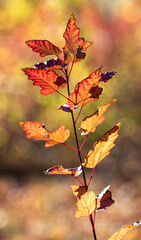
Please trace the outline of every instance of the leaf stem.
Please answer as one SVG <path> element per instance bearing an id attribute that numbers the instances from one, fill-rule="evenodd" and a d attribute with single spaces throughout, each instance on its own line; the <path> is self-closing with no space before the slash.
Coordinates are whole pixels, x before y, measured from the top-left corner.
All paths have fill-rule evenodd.
<path id="1" fill-rule="evenodd" d="M 86 135 L 86 136 L 79 150 L 80 150 L 81 153 L 82 148 L 88 137 L 88 135 Z"/>
<path id="2" fill-rule="evenodd" d="M 88 188 L 91 181 L 95 171 L 96 165 L 93 169 L 93 171 L 90 178 L 88 183 L 87 186 Z"/>
<path id="3" fill-rule="evenodd" d="M 74 131 L 76 142 L 78 154 L 79 159 L 81 164 L 82 164 L 82 159 L 79 145 L 77 133 L 76 128 L 76 120 L 75 122 L 73 112 L 71 109 L 71 113 L 73 125 Z M 91 214 L 89 218 L 92 226 L 93 236 L 94 236 L 94 240 L 97 240 L 95 231 L 94 226 L 94 224 L 92 214 Z M 86 188 L 87 190 L 88 188 L 86 181 L 85 172 L 83 165 L 82 166 L 82 171 L 84 183 L 84 185 Z M 69 82 L 69 77 L 66 69 L 66 78 L 67 82 L 68 96 L 70 95 Z M 78 117 L 77 118 L 78 120 Z"/>
<path id="4" fill-rule="evenodd" d="M 65 143 L 62 144 L 66 146 L 66 147 L 70 148 L 76 152 L 77 153 L 79 152 L 74 148 L 69 145 L 68 145 Z"/>
<path id="5" fill-rule="evenodd" d="M 80 179 L 75 176 L 74 177 L 82 184 L 80 185 L 84 186 L 84 184 L 82 183 Z"/>

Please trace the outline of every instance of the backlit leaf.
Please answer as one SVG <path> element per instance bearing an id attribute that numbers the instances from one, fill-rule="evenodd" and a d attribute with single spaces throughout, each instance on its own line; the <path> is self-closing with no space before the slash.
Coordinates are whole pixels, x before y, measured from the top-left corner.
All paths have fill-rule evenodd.
<path id="1" fill-rule="evenodd" d="M 42 140 L 46 141 L 45 147 L 50 147 L 60 143 L 64 143 L 68 138 L 70 134 L 70 130 L 69 129 L 65 129 L 63 125 L 60 125 L 56 131 L 55 132 L 51 132 L 47 130 L 46 129 L 40 122 L 21 122 L 20 124 L 25 132 L 28 139 L 38 140 Z"/>
<path id="2" fill-rule="evenodd" d="M 97 70 L 89 75 L 89 77 L 83 80 L 76 85 L 74 92 L 70 94 L 68 103 L 70 106 L 71 110 L 74 110 L 75 106 L 80 107 L 85 105 L 89 102 L 91 101 L 98 100 L 99 96 L 102 92 L 102 88 L 98 86 L 99 82 L 101 78 L 100 74 L 101 70 L 101 68 Z"/>
<path id="3" fill-rule="evenodd" d="M 137 227 L 141 224 L 141 221 L 138 221 L 133 224 L 122 228 L 117 232 L 114 234 L 113 234 L 111 238 L 108 239 L 111 240 L 121 240 L 128 232 Z"/>
<path id="4" fill-rule="evenodd" d="M 63 49 L 64 53 L 64 58 L 66 63 L 68 63 L 72 61 L 74 62 L 78 62 L 84 59 L 86 54 L 85 53 L 85 52 L 89 46 L 91 46 L 93 42 L 84 41 L 86 40 L 83 38 L 79 38 L 80 30 L 77 26 L 76 24 L 76 20 L 74 16 L 74 14 L 72 14 L 68 22 L 65 32 L 64 32 L 63 36 L 65 39 L 65 45 Z"/>
<path id="5" fill-rule="evenodd" d="M 94 192 L 92 191 L 87 191 L 87 192 L 83 194 L 80 198 L 77 198 L 77 203 L 76 203 L 78 210 L 76 214 L 76 218 L 84 216 L 90 216 L 91 213 L 95 210 L 96 206 L 96 197 Z"/>
<path id="6" fill-rule="evenodd" d="M 59 175 L 64 175 L 77 176 L 81 174 L 82 172 L 82 166 L 77 167 L 73 168 L 69 168 L 65 169 L 62 165 L 58 165 L 56 166 L 55 166 L 51 168 L 50 168 L 44 172 L 46 175 L 56 175 L 54 174 Z"/>
<path id="7" fill-rule="evenodd" d="M 94 150 L 92 150 L 88 151 L 85 155 L 85 163 L 81 164 L 84 166 L 88 168 L 93 168 L 102 160 L 110 153 L 111 148 L 115 146 L 114 142 L 117 138 L 118 137 L 118 133 L 120 125 L 120 123 L 118 123 L 110 130 L 105 133 L 94 145 Z"/>
<path id="8" fill-rule="evenodd" d="M 96 112 L 90 116 L 85 118 L 81 123 L 80 127 L 82 131 L 81 135 L 86 135 L 90 133 L 88 132 L 94 132 L 97 126 L 102 123 L 105 119 L 103 116 L 104 113 L 108 111 L 108 109 L 107 109 L 110 105 L 116 101 L 115 99 L 110 102 L 102 106 L 100 106 Z"/>
<path id="9" fill-rule="evenodd" d="M 54 71 L 48 70 L 48 71 L 46 70 L 30 68 L 28 68 L 23 69 L 23 70 L 28 77 L 29 80 L 32 80 L 34 85 L 37 85 L 42 88 L 40 92 L 44 95 L 53 94 L 59 89 L 64 88 L 65 84 L 66 84 L 66 80 L 62 77 L 57 75 Z"/>
<path id="10" fill-rule="evenodd" d="M 114 202 L 113 198 L 112 200 L 112 195 L 110 191 L 108 190 L 110 186 L 110 185 L 108 186 L 102 190 L 102 191 L 96 198 L 96 211 L 100 210 L 104 210 L 108 207 L 112 205 Z"/>
<path id="11" fill-rule="evenodd" d="M 54 55 L 59 56 L 57 55 L 61 54 L 62 51 L 56 46 L 47 40 L 28 40 L 30 41 L 26 41 L 26 44 L 30 47 L 31 47 L 33 51 L 39 53 L 41 57 L 44 57 L 48 55 Z"/>

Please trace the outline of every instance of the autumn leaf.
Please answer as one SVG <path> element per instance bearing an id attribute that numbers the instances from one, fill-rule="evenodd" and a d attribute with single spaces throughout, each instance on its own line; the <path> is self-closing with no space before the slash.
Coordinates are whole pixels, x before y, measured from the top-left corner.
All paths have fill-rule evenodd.
<path id="1" fill-rule="evenodd" d="M 80 107 L 85 105 L 89 102 L 91 101 L 98 100 L 99 96 L 102 92 L 102 88 L 98 86 L 98 84 L 101 78 L 100 74 L 101 70 L 101 68 L 97 70 L 96 71 L 91 73 L 88 78 L 85 79 L 78 83 L 75 88 L 74 92 L 69 95 L 69 98 L 68 103 L 70 106 L 71 110 L 74 110 L 75 106 Z"/>
<path id="2" fill-rule="evenodd" d="M 60 125 L 56 131 L 55 132 L 51 132 L 47 130 L 46 129 L 41 123 L 36 121 L 37 122 L 21 122 L 20 124 L 24 131 L 25 131 L 26 135 L 27 138 L 30 139 L 32 138 L 34 140 L 41 140 L 46 141 L 45 147 L 50 147 L 60 143 L 64 143 L 68 138 L 70 134 L 70 130 L 69 129 L 65 129 L 63 125 Z"/>
<path id="3" fill-rule="evenodd" d="M 100 82 L 106 82 L 110 79 L 113 78 L 111 77 L 117 73 L 116 71 L 110 71 L 112 72 L 107 72 L 99 74 L 101 75 L 101 78 Z"/>
<path id="4" fill-rule="evenodd" d="M 107 109 L 110 105 L 116 101 L 116 99 L 115 99 L 110 102 L 102 106 L 98 107 L 98 109 L 95 113 L 90 116 L 85 118 L 81 123 L 80 127 L 82 131 L 81 135 L 86 135 L 90 133 L 90 132 L 94 132 L 97 126 L 102 123 L 105 119 L 103 116 L 104 113 L 108 111 L 108 109 Z"/>
<path id="5" fill-rule="evenodd" d="M 112 195 L 110 191 L 108 189 L 110 188 L 110 184 L 109 186 L 105 187 L 102 191 L 96 198 L 96 211 L 103 210 L 104 210 L 108 207 L 112 205 L 114 202 L 113 198 L 112 200 Z"/>
<path id="6" fill-rule="evenodd" d="M 80 30 L 77 26 L 76 24 L 76 20 L 74 16 L 74 14 L 72 14 L 69 20 L 65 31 L 63 35 L 63 36 L 65 39 L 65 45 L 63 49 L 65 62 L 68 63 L 72 61 L 76 63 L 84 59 L 86 54 L 85 52 L 89 46 L 91 46 L 93 42 L 84 41 L 86 40 L 83 38 L 79 38 Z"/>
<path id="7" fill-rule="evenodd" d="M 120 125 L 120 123 L 118 123 L 110 130 L 105 133 L 94 145 L 94 150 L 92 150 L 88 151 L 85 155 L 85 163 L 81 164 L 84 166 L 88 168 L 93 168 L 102 160 L 110 153 L 111 148 L 115 146 L 114 142 L 117 138 L 118 137 L 118 133 Z"/>
<path id="8" fill-rule="evenodd" d="M 81 174 L 82 172 L 82 166 L 77 167 L 73 168 L 69 168 L 65 169 L 62 165 L 58 165 L 56 166 L 55 166 L 51 168 L 50 168 L 44 172 L 46 176 L 47 175 L 64 175 L 77 176 Z"/>
<path id="9" fill-rule="evenodd" d="M 63 77 L 57 75 L 54 71 L 48 70 L 48 71 L 46 70 L 30 68 L 29 68 L 22 69 L 28 77 L 29 80 L 32 80 L 34 85 L 37 85 L 42 88 L 40 92 L 42 93 L 40 94 L 46 95 L 50 94 L 54 94 L 57 90 L 65 87 L 66 81 Z"/>
<path id="10" fill-rule="evenodd" d="M 84 216 L 90 216 L 95 209 L 96 207 L 96 197 L 94 192 L 92 191 L 87 191 L 86 193 L 82 195 L 80 199 L 78 197 L 77 199 L 77 203 L 76 203 L 78 210 L 75 216 L 76 216 L 76 218 Z"/>
<path id="11" fill-rule="evenodd" d="M 30 47 L 31 47 L 33 51 L 39 53 L 41 57 L 44 57 L 48 55 L 54 55 L 59 56 L 57 55 L 61 54 L 62 51 L 56 46 L 47 40 L 29 40 L 25 42 L 27 43 L 26 44 Z"/>
<path id="12" fill-rule="evenodd" d="M 44 69 L 51 70 L 59 70 L 63 68 L 63 67 L 67 65 L 64 64 L 64 61 L 58 58 L 53 58 L 55 59 L 46 60 L 48 61 L 38 63 L 34 65 L 34 68 L 39 69 L 46 70 Z"/>
<path id="13" fill-rule="evenodd" d="M 138 221 L 134 223 L 133 224 L 122 228 L 117 232 L 113 234 L 111 238 L 108 239 L 110 240 L 120 240 L 129 232 L 133 229 L 137 227 L 141 224 L 141 221 Z"/>
<path id="14" fill-rule="evenodd" d="M 73 191 L 74 197 L 75 195 L 77 199 L 77 203 L 76 203 L 78 210 L 76 214 L 76 218 L 84 216 L 88 216 L 95 210 L 96 206 L 96 197 L 94 192 L 92 191 L 87 191 L 86 187 L 84 186 L 75 186 L 73 185 L 71 186 Z"/>

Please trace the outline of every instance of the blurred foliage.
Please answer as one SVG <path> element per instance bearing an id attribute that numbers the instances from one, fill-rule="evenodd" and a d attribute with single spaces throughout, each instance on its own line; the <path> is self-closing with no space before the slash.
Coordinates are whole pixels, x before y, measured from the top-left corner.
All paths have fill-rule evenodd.
<path id="1" fill-rule="evenodd" d="M 77 24 L 86 40 L 94 41 L 93 46 L 88 49 L 86 59 L 82 62 L 75 64 L 71 77 L 71 92 L 76 84 L 76 83 L 87 77 L 90 73 L 101 66 L 103 66 L 103 72 L 113 70 L 118 72 L 114 78 L 106 84 L 103 83 L 104 91 L 98 102 L 91 103 L 83 109 L 79 122 L 78 129 L 81 120 L 87 115 L 91 114 L 96 110 L 98 106 L 106 103 L 114 98 L 118 99 L 105 115 L 107 120 L 98 128 L 95 135 L 91 134 L 83 150 L 83 154 L 88 150 L 93 148 L 93 142 L 120 121 L 122 124 L 120 132 L 120 136 L 116 143 L 116 147 L 112 151 L 110 157 L 97 167 L 97 171 L 100 175 L 104 184 L 112 178 L 119 182 L 133 180 L 134 184 L 132 187 L 139 191 L 140 177 L 140 169 L 139 165 L 140 155 L 140 116 L 141 84 L 139 83 L 141 74 L 141 4 L 139 0 L 100 0 L 83 0 L 83 2 L 78 0 L 67 0 L 63 1 L 59 0 L 11 0 L 0 0 L 0 100 L 0 152 L 1 161 L 0 163 L 1 175 L 6 175 L 21 176 L 24 174 L 34 175 L 35 173 L 42 174 L 42 171 L 57 164 L 62 164 L 66 167 L 73 167 L 78 165 L 75 153 L 61 145 L 47 149 L 44 148 L 44 144 L 27 140 L 19 125 L 19 121 L 39 121 L 46 124 L 47 129 L 52 131 L 56 129 L 61 123 L 72 130 L 71 118 L 69 114 L 57 110 L 60 105 L 66 102 L 56 94 L 52 96 L 42 96 L 38 87 L 34 87 L 21 70 L 22 67 L 31 67 L 42 60 L 46 61 L 48 58 L 40 58 L 37 53 L 33 53 L 26 45 L 24 41 L 34 39 L 46 39 L 60 47 L 64 46 L 63 34 L 68 20 L 73 11 L 77 20 Z M 8 178 L 7 180 L 1 180 L 0 187 L 1 191 L 5 191 L 6 197 L 2 195 L 3 207 L 0 211 L 0 226 L 3 230 L 1 239 L 11 240 L 62 239 L 83 239 L 76 230 L 75 235 L 68 237 L 68 232 L 74 231 L 75 226 L 69 225 L 69 228 L 65 225 L 68 214 L 68 208 L 65 213 L 64 210 L 60 213 L 58 220 L 53 215 L 56 227 L 55 228 L 60 238 L 54 237 L 51 223 L 53 219 L 47 224 L 45 219 L 49 210 L 48 202 L 44 202 L 45 208 L 40 206 L 44 198 L 51 195 L 54 188 L 50 188 L 49 183 L 29 183 L 23 187 L 19 187 L 15 181 Z M 133 209 L 132 215 L 136 216 L 136 210 L 135 206 L 127 201 L 125 208 L 132 205 Z M 73 134 L 67 144 L 75 145 Z M 57 209 L 61 201 L 52 204 L 52 208 Z M 74 223 L 74 213 L 70 210 L 69 214 L 73 217 L 70 221 Z M 37 197 L 37 206 L 32 206 L 31 213 L 29 210 Z M 83 226 L 87 233 L 87 240 L 89 235 L 89 228 Z M 107 227 L 103 223 L 102 227 L 107 232 Z M 121 227 L 121 221 L 115 230 Z M 63 237 L 60 237 L 60 231 L 64 233 Z M 110 228 L 108 235 L 114 230 Z M 69 205 L 64 199 L 63 204 Z M 83 141 L 81 134 L 79 142 Z M 120 197 L 126 197 L 127 192 Z M 5 238 L 5 232 L 10 234 Z M 33 195 L 31 200 L 28 195 Z M 61 220 L 64 213 L 65 217 Z M 105 218 L 105 222 L 109 218 Z M 41 231 L 43 235 L 40 236 Z"/>

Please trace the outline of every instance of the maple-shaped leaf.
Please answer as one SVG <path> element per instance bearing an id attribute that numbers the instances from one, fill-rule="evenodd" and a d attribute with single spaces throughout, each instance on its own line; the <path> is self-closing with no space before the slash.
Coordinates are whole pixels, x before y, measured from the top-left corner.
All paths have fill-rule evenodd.
<path id="1" fill-rule="evenodd" d="M 122 228 L 117 232 L 113 234 L 111 238 L 108 239 L 110 240 L 120 240 L 129 232 L 133 229 L 139 226 L 140 224 L 141 226 L 141 220 L 139 221 L 138 221 L 134 223 L 133 224 Z"/>
<path id="2" fill-rule="evenodd" d="M 25 42 L 27 43 L 26 44 L 30 47 L 31 47 L 33 51 L 39 53 L 41 57 L 44 57 L 48 55 L 54 55 L 59 56 L 57 55 L 61 54 L 62 51 L 56 46 L 47 40 L 29 40 Z"/>
<path id="3" fill-rule="evenodd" d="M 90 133 L 88 132 L 94 132 L 97 126 L 102 123 L 105 119 L 103 116 L 104 113 L 108 111 L 108 109 L 107 109 L 110 105 L 116 101 L 116 99 L 115 99 L 110 102 L 102 106 L 98 107 L 98 109 L 95 113 L 90 116 L 84 118 L 84 119 L 81 123 L 80 127 L 82 131 L 81 135 L 86 135 Z"/>
<path id="4" fill-rule="evenodd" d="M 50 94 L 54 94 L 57 90 L 65 87 L 66 81 L 63 77 L 57 75 L 54 71 L 50 70 L 45 70 L 39 69 L 29 68 L 22 69 L 28 77 L 29 80 L 32 80 L 34 85 L 37 85 L 42 88 L 40 92 L 42 93 L 40 94 L 46 95 Z"/>
<path id="5" fill-rule="evenodd" d="M 81 174 L 82 172 L 82 166 L 77 167 L 73 168 L 69 168 L 65 169 L 62 165 L 58 165 L 56 166 L 55 166 L 51 168 L 50 168 L 44 172 L 46 175 L 56 175 L 54 174 L 59 175 L 64 175 L 77 176 Z"/>
<path id="6" fill-rule="evenodd" d="M 44 69 L 51 70 L 59 70 L 65 67 L 67 65 L 63 63 L 65 62 L 64 61 L 58 58 L 53 58 L 55 59 L 46 60 L 48 61 L 38 63 L 34 65 L 34 68 L 39 69 L 46 70 Z"/>
<path id="7" fill-rule="evenodd" d="M 110 153 L 111 148 L 115 146 L 114 142 L 117 138 L 118 137 L 118 133 L 120 125 L 120 123 L 118 123 L 110 130 L 105 133 L 94 145 L 94 150 L 92 150 L 88 151 L 85 155 L 85 163 L 81 164 L 84 166 L 88 168 L 93 168 L 102 160 Z"/>
<path id="8" fill-rule="evenodd" d="M 104 210 L 108 207 L 112 205 L 114 202 L 113 198 L 112 200 L 112 195 L 110 191 L 108 190 L 110 186 L 110 185 L 106 187 L 102 190 L 102 191 L 96 198 L 96 211 L 100 210 Z"/>
<path id="9" fill-rule="evenodd" d="M 79 38 L 80 30 L 77 26 L 76 24 L 76 20 L 74 16 L 74 14 L 72 14 L 69 20 L 65 31 L 63 35 L 63 36 L 65 39 L 65 45 L 63 49 L 65 62 L 68 63 L 72 61 L 76 63 L 84 59 L 86 54 L 85 52 L 89 46 L 91 46 L 93 42 L 84 41 L 86 40 L 83 38 Z"/>
<path id="10" fill-rule="evenodd" d="M 102 88 L 98 86 L 99 82 L 101 78 L 100 74 L 101 70 L 101 68 L 100 68 L 94 72 L 91 73 L 88 78 L 85 79 L 78 83 L 75 88 L 74 92 L 69 95 L 68 99 L 68 104 L 70 105 L 70 109 L 73 110 L 74 110 L 75 106 L 80 107 L 85 105 L 89 102 L 91 101 L 98 100 L 99 96 L 102 92 Z"/>
<path id="11" fill-rule="evenodd" d="M 66 128 L 62 125 L 61 124 L 55 132 L 51 132 L 47 130 L 46 129 L 41 123 L 36 121 L 37 122 L 21 122 L 20 124 L 24 131 L 25 131 L 26 135 L 27 138 L 30 139 L 32 138 L 34 140 L 42 140 L 46 141 L 45 147 L 50 147 L 60 143 L 64 143 L 68 138 L 70 134 L 70 129 L 64 129 Z"/>

